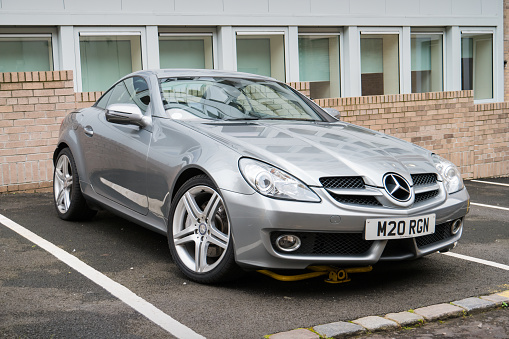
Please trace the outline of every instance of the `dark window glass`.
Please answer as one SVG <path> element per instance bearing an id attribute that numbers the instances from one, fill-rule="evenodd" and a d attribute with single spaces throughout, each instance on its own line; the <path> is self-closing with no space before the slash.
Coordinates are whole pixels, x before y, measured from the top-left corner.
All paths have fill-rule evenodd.
<path id="1" fill-rule="evenodd" d="M 102 96 L 97 102 L 95 106 L 104 109 L 106 109 L 108 102 L 109 99 L 113 91 L 111 90 L 110 90 Z"/>
<path id="2" fill-rule="evenodd" d="M 141 112 L 146 112 L 150 102 L 150 98 L 148 86 L 146 82 L 143 78 L 139 77 L 131 77 L 119 83 L 112 89 L 112 93 L 108 101 L 108 105 L 119 103 L 128 104 L 135 104 L 143 111 Z"/>

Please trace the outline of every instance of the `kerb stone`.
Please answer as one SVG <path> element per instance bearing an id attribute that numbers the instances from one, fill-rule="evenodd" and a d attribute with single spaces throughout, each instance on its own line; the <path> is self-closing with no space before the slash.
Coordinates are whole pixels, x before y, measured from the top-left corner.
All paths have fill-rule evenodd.
<path id="1" fill-rule="evenodd" d="M 318 333 L 324 337 L 341 338 L 346 336 L 350 336 L 360 334 L 366 331 L 363 327 L 352 323 L 346 322 L 336 322 L 332 323 L 315 326 L 313 329 Z"/>
<path id="2" fill-rule="evenodd" d="M 460 307 L 449 304 L 444 303 L 442 304 L 438 304 L 420 308 L 414 310 L 414 313 L 423 316 L 426 320 L 430 321 L 460 316 L 462 315 L 464 310 Z"/>
<path id="3" fill-rule="evenodd" d="M 469 312 L 469 313 L 478 311 L 485 310 L 496 307 L 496 305 L 494 302 L 474 297 L 470 297 L 472 298 L 468 298 L 456 301 L 453 301 L 452 304 L 459 306 L 463 308 Z"/>
<path id="4" fill-rule="evenodd" d="M 385 318 L 396 322 L 402 326 L 408 326 L 416 324 L 425 320 L 424 319 L 423 317 L 417 314 L 409 312 L 400 312 L 398 313 L 390 313 L 386 315 L 385 314 Z"/>
<path id="5" fill-rule="evenodd" d="M 290 331 L 277 333 L 270 336 L 270 339 L 320 339 L 320 336 L 306 329 L 297 329 Z"/>
<path id="6" fill-rule="evenodd" d="M 498 306 L 501 306 L 504 302 L 508 304 L 509 304 L 509 293 L 507 297 L 503 295 L 498 293 L 494 293 L 496 294 L 493 294 L 485 296 L 481 296 L 481 299 L 487 300 L 493 302 Z"/>
<path id="7" fill-rule="evenodd" d="M 371 331 L 374 331 L 392 329 L 397 328 L 399 325 L 395 322 L 394 321 L 377 316 L 367 316 L 369 317 L 365 317 L 357 319 L 352 321 L 354 323 L 362 326 Z"/>

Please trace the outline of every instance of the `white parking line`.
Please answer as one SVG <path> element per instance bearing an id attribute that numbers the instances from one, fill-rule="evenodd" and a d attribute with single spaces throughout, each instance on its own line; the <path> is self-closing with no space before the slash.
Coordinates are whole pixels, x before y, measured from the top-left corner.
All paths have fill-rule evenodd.
<path id="1" fill-rule="evenodd" d="M 489 208 L 498 209 L 502 210 L 509 211 L 509 208 L 497 206 L 483 204 L 475 203 L 471 202 L 470 204 L 474 206 L 486 207 Z"/>
<path id="2" fill-rule="evenodd" d="M 447 255 L 453 257 L 482 264 L 498 268 L 509 271 L 509 266 L 491 261 L 486 260 L 473 257 L 460 254 L 451 252 L 445 252 L 444 255 Z"/>
<path id="3" fill-rule="evenodd" d="M 11 220 L 0 214 L 0 223 L 4 225 L 48 252 L 95 283 L 100 286 L 132 308 L 171 334 L 178 338 L 205 338 L 174 319 L 137 295 L 124 286 L 114 281 L 72 255 Z"/>
<path id="4" fill-rule="evenodd" d="M 485 181 L 481 180 L 471 180 L 472 182 L 476 182 L 488 184 L 504 186 L 509 187 L 509 184 L 494 182 Z"/>

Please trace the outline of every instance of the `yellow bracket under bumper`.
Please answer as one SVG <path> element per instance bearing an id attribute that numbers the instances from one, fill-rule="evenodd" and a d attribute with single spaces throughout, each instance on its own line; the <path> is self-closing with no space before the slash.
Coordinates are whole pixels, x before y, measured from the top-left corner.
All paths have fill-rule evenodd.
<path id="1" fill-rule="evenodd" d="M 350 273 L 358 273 L 369 272 L 372 270 L 372 266 L 349 268 L 343 269 L 331 266 L 309 266 L 306 268 L 315 272 L 313 272 L 295 275 L 281 275 L 268 270 L 258 270 L 257 272 L 268 276 L 274 279 L 281 281 L 298 281 L 317 277 L 322 276 L 328 276 L 324 281 L 328 283 L 341 283 L 348 282 L 351 280 L 348 275 Z"/>

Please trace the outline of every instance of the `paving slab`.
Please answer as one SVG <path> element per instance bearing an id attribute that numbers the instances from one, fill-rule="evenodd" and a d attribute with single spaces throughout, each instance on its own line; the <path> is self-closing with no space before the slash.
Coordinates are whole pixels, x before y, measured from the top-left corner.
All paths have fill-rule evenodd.
<path id="1" fill-rule="evenodd" d="M 485 296 L 481 296 L 482 299 L 487 300 L 493 302 L 498 306 L 500 306 L 504 303 L 509 304 L 509 295 L 507 296 L 505 296 L 499 293 L 495 293 L 490 295 Z"/>
<path id="2" fill-rule="evenodd" d="M 403 311 L 405 312 L 394 313 L 390 313 L 386 315 L 385 314 L 385 318 L 396 322 L 400 325 L 403 326 L 408 326 L 416 324 L 424 321 L 424 318 L 420 315 L 411 312 Z"/>
<path id="3" fill-rule="evenodd" d="M 369 316 L 361 318 L 351 321 L 354 323 L 360 325 L 364 327 L 370 331 L 374 331 L 392 329 L 399 327 L 399 325 L 394 321 L 377 316 Z"/>
<path id="4" fill-rule="evenodd" d="M 426 320 L 430 321 L 444 319 L 458 316 L 462 315 L 464 310 L 460 307 L 445 303 L 441 303 L 443 304 L 438 304 L 420 308 L 415 309 L 413 313 L 423 316 Z"/>
<path id="5" fill-rule="evenodd" d="M 459 306 L 463 308 L 468 312 L 470 313 L 478 311 L 487 310 L 496 307 L 496 305 L 494 302 L 475 297 L 470 297 L 472 298 L 466 298 L 461 300 L 453 301 L 452 304 Z"/>
<path id="6" fill-rule="evenodd" d="M 306 329 L 295 329 L 297 330 L 293 330 L 285 332 L 275 333 L 277 334 L 270 335 L 270 339 L 320 339 L 320 336 L 313 332 Z"/>
<path id="7" fill-rule="evenodd" d="M 335 338 L 339 338 L 356 335 L 360 334 L 366 331 L 366 329 L 359 325 L 347 322 L 336 322 L 332 323 L 315 326 L 313 329 L 318 333 L 324 337 L 331 338 L 329 337 Z"/>

